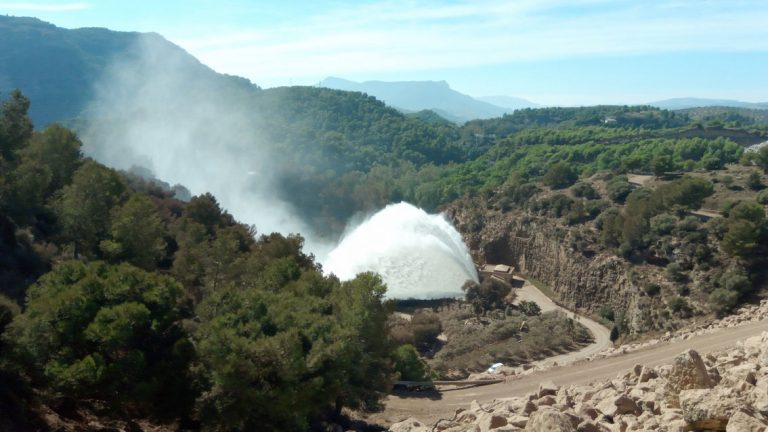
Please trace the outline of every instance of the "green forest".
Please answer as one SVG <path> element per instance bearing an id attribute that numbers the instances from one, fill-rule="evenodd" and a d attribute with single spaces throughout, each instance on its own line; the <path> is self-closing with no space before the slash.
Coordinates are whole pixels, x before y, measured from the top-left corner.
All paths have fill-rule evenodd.
<path id="1" fill-rule="evenodd" d="M 391 385 L 393 349 L 383 335 L 389 307 L 382 301 L 386 289 L 378 275 L 362 274 L 347 283 L 323 275 L 315 259 L 302 251 L 303 240 L 299 235 L 257 234 L 253 228 L 236 222 L 208 193 L 183 203 L 158 187 L 127 176 L 82 156 L 78 136 L 57 124 L 35 132 L 27 115 L 29 100 L 16 91 L 2 105 L 0 116 L 0 279 L 0 333 L 0 404 L 2 429 L 34 429 L 40 427 L 34 414 L 40 403 L 71 414 L 84 406 L 106 416 L 155 419 L 207 430 L 304 430 L 312 424 L 336 417 L 342 408 L 373 409 Z"/>

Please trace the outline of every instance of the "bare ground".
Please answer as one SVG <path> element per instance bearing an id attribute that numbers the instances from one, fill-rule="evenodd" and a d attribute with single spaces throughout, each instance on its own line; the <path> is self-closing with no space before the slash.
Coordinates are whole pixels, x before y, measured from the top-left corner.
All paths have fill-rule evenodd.
<path id="1" fill-rule="evenodd" d="M 415 417 L 428 424 L 433 424 L 441 418 L 450 418 L 458 407 L 466 407 L 475 399 L 481 404 L 492 400 L 524 395 L 537 390 L 539 383 L 552 380 L 559 385 L 570 385 L 585 384 L 593 381 L 612 378 L 629 370 L 636 364 L 654 366 L 670 363 L 676 355 L 687 349 L 695 349 L 702 354 L 722 350 L 734 345 L 738 341 L 757 335 L 768 329 L 768 318 L 758 322 L 725 329 L 715 332 L 672 343 L 667 342 L 619 356 L 555 367 L 544 371 L 502 383 L 480 387 L 473 387 L 429 393 L 408 393 L 389 396 L 385 402 L 386 406 L 385 411 L 368 416 L 367 422 L 387 426 L 410 417 Z"/>

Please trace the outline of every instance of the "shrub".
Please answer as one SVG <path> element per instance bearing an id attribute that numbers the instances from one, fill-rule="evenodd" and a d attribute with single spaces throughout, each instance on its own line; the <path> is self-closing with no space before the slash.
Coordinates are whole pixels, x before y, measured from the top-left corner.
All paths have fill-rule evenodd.
<path id="1" fill-rule="evenodd" d="M 530 301 L 522 300 L 518 306 L 521 312 L 522 312 L 527 316 L 537 316 L 541 314 L 541 309 L 537 303 Z"/>
<path id="2" fill-rule="evenodd" d="M 722 275 L 719 280 L 720 286 L 725 289 L 736 292 L 742 295 L 746 294 L 751 291 L 753 286 L 746 272 L 743 268 L 736 267 L 729 270 Z"/>
<path id="3" fill-rule="evenodd" d="M 678 282 L 683 282 L 687 280 L 687 277 L 683 270 L 681 264 L 677 262 L 673 262 L 668 265 L 666 270 L 667 276 L 671 281 Z"/>
<path id="4" fill-rule="evenodd" d="M 665 213 L 654 217 L 650 219 L 650 226 L 651 232 L 657 235 L 661 236 L 670 234 L 676 226 L 677 222 L 677 218 L 669 214 Z"/>
<path id="5" fill-rule="evenodd" d="M 393 354 L 396 372 L 399 372 L 401 380 L 410 381 L 424 381 L 429 378 L 428 369 L 426 365 L 419 356 L 418 352 L 414 346 L 407 344 L 398 347 Z"/>
<path id="6" fill-rule="evenodd" d="M 618 340 L 619 336 L 619 330 L 617 326 L 615 325 L 613 326 L 612 326 L 609 337 L 610 337 L 611 342 L 614 343 Z"/>
<path id="7" fill-rule="evenodd" d="M 614 177 L 607 185 L 607 191 L 608 197 L 612 200 L 617 203 L 623 203 L 627 197 L 633 190 L 632 185 L 627 181 L 626 177 L 618 176 L 620 177 Z"/>
<path id="8" fill-rule="evenodd" d="M 443 331 L 439 317 L 433 311 L 426 309 L 420 309 L 411 318 L 410 326 L 413 337 L 414 344 L 419 347 L 430 346 L 435 343 L 437 336 Z"/>
<path id="9" fill-rule="evenodd" d="M 723 288 L 718 288 L 711 293 L 709 299 L 711 309 L 719 316 L 721 316 L 732 310 L 737 305 L 739 296 L 737 292 L 728 290 Z"/>
<path id="10" fill-rule="evenodd" d="M 653 283 L 650 283 L 645 286 L 645 292 L 647 295 L 652 297 L 658 295 L 661 291 L 661 286 L 657 284 Z"/>
<path id="11" fill-rule="evenodd" d="M 670 156 L 664 155 L 660 155 L 655 157 L 651 161 L 651 169 L 654 175 L 661 176 L 668 172 L 672 171 L 676 168 L 673 160 Z"/>
<path id="12" fill-rule="evenodd" d="M 595 199 L 599 198 L 599 195 L 590 182 L 580 182 L 575 184 L 572 188 L 573 195 L 577 197 L 581 197 L 589 199 Z"/>
<path id="13" fill-rule="evenodd" d="M 682 315 L 686 315 L 690 312 L 690 308 L 686 300 L 680 296 L 676 296 L 671 299 L 668 304 L 670 310 L 674 313 Z"/>
<path id="14" fill-rule="evenodd" d="M 480 285 L 473 282 L 469 281 L 461 288 L 465 293 L 465 300 L 470 303 L 478 314 L 488 310 L 500 309 L 504 307 L 504 300 L 511 290 L 511 285 L 493 278 L 486 278 Z"/>
<path id="15" fill-rule="evenodd" d="M 764 205 L 768 205 L 768 189 L 764 190 L 763 190 L 757 194 L 756 201 L 761 204 Z"/>
<path id="16" fill-rule="evenodd" d="M 749 188 L 753 190 L 759 190 L 764 188 L 761 175 L 756 171 L 752 171 L 749 175 L 746 183 Z"/>
<path id="17" fill-rule="evenodd" d="M 600 317 L 612 322 L 615 320 L 615 315 L 614 310 L 607 306 L 602 306 L 599 312 Z"/>
<path id="18" fill-rule="evenodd" d="M 560 161 L 551 165 L 542 180 L 544 184 L 555 189 L 561 189 L 572 185 L 578 178 L 578 174 L 570 164 L 564 161 Z"/>

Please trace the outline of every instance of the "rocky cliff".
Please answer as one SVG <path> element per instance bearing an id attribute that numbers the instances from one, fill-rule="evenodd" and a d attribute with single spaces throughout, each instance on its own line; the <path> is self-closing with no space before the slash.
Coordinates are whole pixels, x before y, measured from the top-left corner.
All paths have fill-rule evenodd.
<path id="1" fill-rule="evenodd" d="M 558 302 L 571 309 L 596 315 L 601 309 L 609 309 L 624 319 L 628 329 L 632 332 L 668 329 L 671 323 L 662 299 L 646 295 L 643 288 L 650 283 L 665 283 L 662 271 L 647 264 L 631 264 L 613 254 L 590 249 L 590 245 L 596 244 L 597 231 L 588 226 L 574 227 L 563 226 L 556 219 L 534 216 L 524 212 L 506 213 L 485 209 L 478 201 L 461 201 L 445 211 L 465 238 L 476 262 L 514 265 L 517 272 L 532 280 L 547 286 L 554 294 Z"/>

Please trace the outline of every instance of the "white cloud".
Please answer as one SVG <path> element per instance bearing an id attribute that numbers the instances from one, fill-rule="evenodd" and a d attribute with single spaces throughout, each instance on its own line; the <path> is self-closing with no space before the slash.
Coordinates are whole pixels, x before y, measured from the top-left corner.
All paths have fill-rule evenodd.
<path id="1" fill-rule="evenodd" d="M 319 77 L 329 74 L 356 74 L 370 72 L 398 72 L 493 65 L 514 62 L 597 56 L 613 56 L 691 51 L 729 52 L 748 51 L 768 51 L 768 9 L 763 2 L 747 0 L 724 3 L 709 1 L 646 2 L 594 0 L 523 0 L 514 2 L 490 0 L 467 1 L 446 5 L 436 2 L 402 0 L 377 2 L 357 7 L 334 10 L 296 22 L 280 23 L 257 29 L 241 29 L 232 33 L 175 39 L 183 46 L 215 69 L 249 77 L 258 83 L 283 78 Z"/>
<path id="2" fill-rule="evenodd" d="M 61 12 L 81 10 L 88 9 L 90 6 L 86 3 L 66 3 L 62 4 L 54 3 L 32 3 L 29 2 L 25 3 L 0 3 L 0 10 L 17 11 L 49 12 Z"/>

